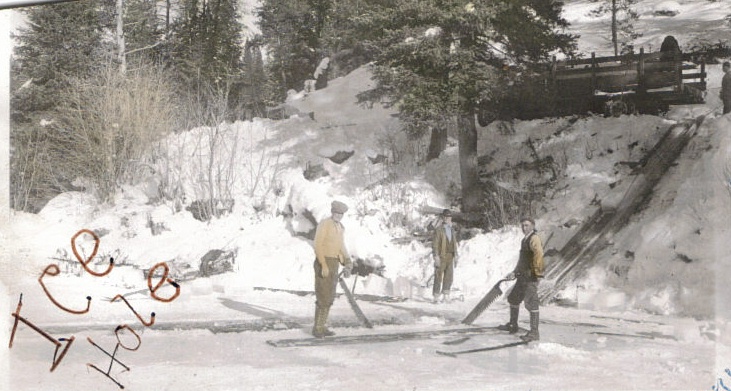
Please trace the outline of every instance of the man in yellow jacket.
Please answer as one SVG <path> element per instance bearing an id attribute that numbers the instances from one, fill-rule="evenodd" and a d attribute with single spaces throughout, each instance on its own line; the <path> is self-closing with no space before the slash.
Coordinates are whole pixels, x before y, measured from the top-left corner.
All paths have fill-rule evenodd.
<path id="1" fill-rule="evenodd" d="M 314 263 L 316 302 L 316 307 L 313 331 L 313 336 L 321 338 L 335 334 L 326 328 L 326 324 L 330 308 L 334 301 L 339 274 L 338 270 L 341 263 L 345 267 L 344 276 L 349 277 L 352 267 L 352 263 L 344 242 L 344 228 L 341 222 L 342 217 L 348 209 L 347 205 L 339 201 L 333 201 L 331 205 L 331 217 L 325 219 L 318 224 L 315 235 L 314 246 L 316 258 Z"/>
<path id="2" fill-rule="evenodd" d="M 525 236 L 522 240 L 519 259 L 514 271 L 507 275 L 506 280 L 518 279 L 507 299 L 510 306 L 510 321 L 506 324 L 497 327 L 501 330 L 508 331 L 513 334 L 518 331 L 518 320 L 520 304 L 522 301 L 530 314 L 530 331 L 525 335 L 520 337 L 525 341 L 539 340 L 539 308 L 538 285 L 544 274 L 544 266 L 542 242 L 535 229 L 535 220 L 525 216 L 521 220 L 521 228 Z"/>
<path id="3" fill-rule="evenodd" d="M 432 244 L 435 270 L 434 277 L 433 294 L 435 303 L 442 301 L 448 301 L 451 287 L 453 282 L 454 268 L 456 267 L 458 240 L 457 233 L 452 224 L 452 212 L 448 209 L 444 209 L 442 213 L 443 223 L 435 228 Z"/>

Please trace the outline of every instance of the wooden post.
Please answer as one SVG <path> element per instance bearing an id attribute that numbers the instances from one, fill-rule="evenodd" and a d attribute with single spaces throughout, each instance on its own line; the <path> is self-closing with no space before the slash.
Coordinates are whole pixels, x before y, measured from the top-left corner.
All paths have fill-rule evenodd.
<path id="1" fill-rule="evenodd" d="M 705 77 L 705 58 L 702 58 L 701 63 L 701 71 L 700 80 L 703 85 L 703 89 L 705 90 L 705 82 L 706 84 Z"/>
<path id="2" fill-rule="evenodd" d="M 643 94 L 646 92 L 645 81 L 645 66 L 644 53 L 644 49 L 642 46 L 640 49 L 638 62 L 637 69 L 637 90 L 638 94 Z"/>
<path id="3" fill-rule="evenodd" d="M 557 71 L 557 62 L 555 54 L 552 59 L 549 75 L 550 79 L 544 87 L 549 96 L 548 95 L 548 99 L 550 99 L 551 103 L 548 107 L 552 107 L 553 108 L 549 111 L 551 115 L 558 115 L 557 107 L 564 102 L 558 103 L 559 98 L 556 75 Z"/>
<path id="4" fill-rule="evenodd" d="M 596 58 L 595 52 L 591 52 L 591 59 L 592 79 L 592 92 L 596 91 L 597 87 L 596 80 L 597 67 Z"/>
<path id="5" fill-rule="evenodd" d="M 679 50 L 674 50 L 674 62 L 676 69 L 676 88 L 675 88 L 677 92 L 682 92 L 682 86 L 683 80 L 682 78 L 683 74 L 682 59 L 681 54 Z"/>
<path id="6" fill-rule="evenodd" d="M 550 72 L 550 84 L 549 88 L 551 89 L 551 93 L 554 94 L 554 99 L 555 97 L 556 88 L 557 80 L 556 82 L 557 63 L 556 56 L 552 56 L 552 62 Z"/>

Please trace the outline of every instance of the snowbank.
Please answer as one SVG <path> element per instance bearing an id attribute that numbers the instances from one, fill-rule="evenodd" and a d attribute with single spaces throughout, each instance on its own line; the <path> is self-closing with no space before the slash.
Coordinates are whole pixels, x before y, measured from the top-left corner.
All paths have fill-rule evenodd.
<path id="1" fill-rule="evenodd" d="M 200 128 L 168 137 L 159 168 L 183 180 L 187 201 L 204 196 L 199 178 L 205 171 L 212 130 L 221 137 L 214 161 L 226 162 L 235 174 L 230 193 L 235 202 L 232 213 L 203 223 L 168 201 L 156 199 L 143 187 L 125 187 L 112 205 L 98 205 L 85 194 L 69 193 L 53 199 L 39 215 L 18 214 L 13 229 L 22 240 L 16 245 L 29 261 L 12 270 L 18 275 L 41 268 L 55 257 L 71 258 L 69 238 L 81 227 L 102 231 L 100 256 L 115 256 L 142 270 L 160 262 L 174 262 L 198 269 L 201 257 L 211 249 L 236 251 L 236 263 L 228 291 L 243 294 L 257 287 L 302 290 L 312 290 L 312 234 L 316 222 L 328 216 L 330 203 L 335 198 L 351 206 L 344 219 L 347 245 L 353 256 L 385 264 L 385 278 L 373 276 L 359 280 L 359 292 L 410 297 L 430 296 L 431 250 L 415 233 L 424 233 L 433 217 L 422 213 L 422 206 L 449 207 L 445 193 L 459 191 L 457 148 L 453 145 L 410 178 L 402 173 L 392 178 L 393 167 L 369 161 L 375 152 L 389 154 L 380 144 L 398 125 L 382 108 L 366 109 L 357 104 L 354 95 L 370 84 L 365 68 L 333 81 L 328 88 L 294 97 L 287 103 L 315 116 L 298 116 L 282 121 L 259 120 L 222 125 L 216 129 Z M 728 191 L 721 167 L 728 166 L 727 118 L 708 119 L 671 173 L 662 181 L 650 206 L 615 237 L 611 249 L 601 255 L 603 261 L 564 293 L 583 307 L 617 310 L 640 309 L 658 313 L 713 317 L 716 287 L 708 283 L 721 268 L 716 241 L 729 230 L 722 224 L 731 217 L 723 203 Z M 529 163 L 537 159 L 552 159 L 555 184 L 537 210 L 538 226 L 547 251 L 560 250 L 613 187 L 620 190 L 632 180 L 630 163 L 639 161 L 674 121 L 652 116 L 623 116 L 618 118 L 574 117 L 495 124 L 479 129 L 479 155 L 490 156 L 487 171 Z M 516 264 L 521 234 L 516 225 L 498 231 L 481 233 L 462 242 L 454 288 L 464 298 L 480 297 Z M 302 175 L 307 165 L 321 164 L 329 175 L 309 180 Z M 537 177 L 504 178 L 502 183 L 519 190 Z M 339 151 L 352 151 L 351 157 L 335 163 L 331 158 Z M 44 240 L 26 249 L 27 238 L 41 234 Z M 210 287 L 200 286 L 198 292 L 209 292 Z M 688 115 L 687 111 L 677 110 L 673 115 Z M 157 225 L 160 231 L 154 234 L 150 225 Z M 259 177 L 260 188 L 251 184 Z"/>

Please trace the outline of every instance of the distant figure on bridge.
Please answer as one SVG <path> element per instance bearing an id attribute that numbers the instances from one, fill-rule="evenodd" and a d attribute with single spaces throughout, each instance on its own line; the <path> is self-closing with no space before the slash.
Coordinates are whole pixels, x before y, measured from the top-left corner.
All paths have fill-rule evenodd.
<path id="1" fill-rule="evenodd" d="M 520 338 L 527 342 L 539 340 L 539 308 L 538 285 L 540 280 L 544 275 L 543 247 L 542 242 L 535 229 L 535 221 L 529 217 L 523 217 L 520 222 L 522 231 L 525 235 L 521 242 L 519 259 L 514 271 L 508 274 L 505 278 L 509 280 L 518 279 L 507 299 L 510 306 L 510 319 L 507 324 L 498 326 L 498 329 L 514 334 L 519 330 L 518 323 L 520 305 L 522 301 L 530 314 L 530 331 Z"/>
<path id="2" fill-rule="evenodd" d="M 723 110 L 723 114 L 731 113 L 731 62 L 727 61 L 723 63 L 722 68 L 724 75 L 722 79 L 722 84 L 720 93 L 720 97 L 724 105 Z"/>

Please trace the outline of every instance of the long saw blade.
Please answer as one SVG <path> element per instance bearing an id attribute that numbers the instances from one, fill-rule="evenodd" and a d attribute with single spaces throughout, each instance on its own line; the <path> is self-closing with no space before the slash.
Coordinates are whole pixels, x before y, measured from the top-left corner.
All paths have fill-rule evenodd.
<path id="1" fill-rule="evenodd" d="M 462 322 L 464 324 L 471 325 L 477 317 L 479 317 L 487 308 L 491 304 L 504 292 L 500 288 L 500 284 L 505 281 L 507 281 L 506 279 L 502 279 L 496 283 L 493 287 L 482 299 L 473 309 Z"/>

